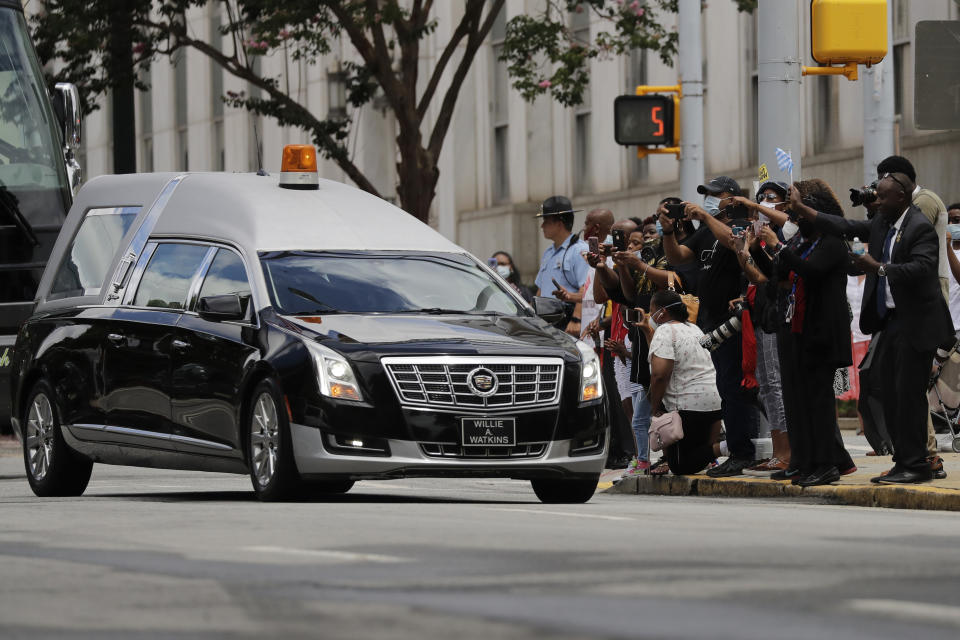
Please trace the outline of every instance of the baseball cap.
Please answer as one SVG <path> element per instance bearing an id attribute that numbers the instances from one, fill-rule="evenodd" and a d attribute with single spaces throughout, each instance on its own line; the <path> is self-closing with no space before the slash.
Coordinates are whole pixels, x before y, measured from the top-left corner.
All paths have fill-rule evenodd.
<path id="1" fill-rule="evenodd" d="M 767 180 L 760 185 L 757 191 L 757 196 L 764 191 L 768 189 L 772 189 L 778 193 L 786 200 L 789 188 L 789 186 L 785 182 L 774 180 Z"/>
<path id="2" fill-rule="evenodd" d="M 574 209 L 570 200 L 564 196 L 555 195 L 550 197 L 543 201 L 540 211 L 534 217 L 542 217 L 582 211 Z"/>
<path id="3" fill-rule="evenodd" d="M 739 185 L 734 179 L 727 176 L 718 176 L 706 183 L 697 187 L 697 193 L 704 194 L 716 195 L 723 192 L 727 192 L 737 195 L 741 195 L 741 190 Z"/>

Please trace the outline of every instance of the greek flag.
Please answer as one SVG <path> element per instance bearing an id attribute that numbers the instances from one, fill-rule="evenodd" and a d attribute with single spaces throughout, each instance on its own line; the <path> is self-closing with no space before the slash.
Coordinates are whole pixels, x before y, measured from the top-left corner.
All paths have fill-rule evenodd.
<path id="1" fill-rule="evenodd" d="M 792 173 L 793 167 L 792 159 L 790 153 L 787 152 L 778 147 L 775 152 L 778 168 L 782 171 Z"/>

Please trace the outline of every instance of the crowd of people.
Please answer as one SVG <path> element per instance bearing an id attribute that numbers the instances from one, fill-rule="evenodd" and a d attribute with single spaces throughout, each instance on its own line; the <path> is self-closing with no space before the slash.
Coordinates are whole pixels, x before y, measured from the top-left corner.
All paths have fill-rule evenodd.
<path id="1" fill-rule="evenodd" d="M 601 355 L 611 425 L 610 462 L 628 475 L 705 473 L 713 477 L 752 475 L 808 486 L 827 484 L 857 470 L 838 428 L 837 398 L 855 399 L 862 428 L 876 455 L 892 455 L 893 468 L 871 480 L 887 484 L 917 483 L 945 476 L 928 407 L 927 388 L 933 366 L 950 353 L 960 321 L 960 203 L 946 207 L 935 193 L 918 185 L 914 168 L 907 158 L 892 155 L 878 165 L 876 183 L 851 191 L 851 201 L 866 208 L 865 220 L 848 219 L 833 189 L 819 178 L 792 183 L 765 180 L 750 199 L 734 179 L 721 175 L 698 187 L 702 204 L 665 197 L 650 217 L 617 219 L 609 209 L 589 210 L 580 233 L 573 232 L 575 210 L 569 199 L 556 195 L 544 201 L 539 216 L 544 236 L 553 243 L 545 251 L 533 287 L 526 288 L 509 253 L 497 252 L 490 263 L 524 298 L 553 295 L 564 302 L 567 313 L 558 328 L 593 344 Z M 683 436 L 664 439 L 660 424 L 679 423 Z M 758 456 L 759 435 L 770 433 L 770 454 Z M 651 448 L 662 451 L 661 460 L 651 463 Z"/>

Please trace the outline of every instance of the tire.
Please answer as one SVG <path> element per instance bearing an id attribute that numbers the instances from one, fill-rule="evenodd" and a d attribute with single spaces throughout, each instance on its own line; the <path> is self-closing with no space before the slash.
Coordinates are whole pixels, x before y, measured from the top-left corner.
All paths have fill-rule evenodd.
<path id="1" fill-rule="evenodd" d="M 31 391 L 24 409 L 22 432 L 23 458 L 28 481 L 35 495 L 42 497 L 57 497 L 80 496 L 85 490 L 92 474 L 93 462 L 70 448 L 64 439 L 59 413 L 52 388 L 45 380 L 39 380 Z"/>
<path id="2" fill-rule="evenodd" d="M 960 453 L 960 437 L 954 437 L 952 440 L 951 447 L 954 452 Z"/>
<path id="3" fill-rule="evenodd" d="M 578 504 L 587 502 L 594 496 L 599 480 L 599 475 L 584 479 L 537 479 L 531 480 L 532 489 L 543 504 Z"/>
<path id="4" fill-rule="evenodd" d="M 250 408 L 247 415 L 245 434 L 249 445 L 248 465 L 254 490 L 259 500 L 267 502 L 282 501 L 298 497 L 302 484 L 294 459 L 288 415 L 281 409 L 284 405 L 278 384 L 269 378 L 257 383 L 252 393 Z"/>

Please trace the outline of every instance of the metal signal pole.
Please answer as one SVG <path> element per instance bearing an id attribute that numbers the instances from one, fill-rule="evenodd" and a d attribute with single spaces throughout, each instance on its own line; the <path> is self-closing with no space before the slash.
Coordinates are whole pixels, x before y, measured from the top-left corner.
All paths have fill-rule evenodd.
<path id="1" fill-rule="evenodd" d="M 679 71 L 681 79 L 682 96 L 680 102 L 681 134 L 680 176 L 681 196 L 684 200 L 696 202 L 698 198 L 696 187 L 703 183 L 704 177 L 702 50 L 701 33 L 701 0 L 680 0 L 678 16 L 679 58 Z"/>
<path id="2" fill-rule="evenodd" d="M 790 153 L 793 161 L 793 180 L 801 180 L 801 160 L 803 148 L 802 127 L 804 108 L 801 92 L 801 64 L 799 40 L 801 26 L 808 18 L 799 9 L 800 4 L 807 6 L 808 2 L 777 0 L 758 0 L 758 86 L 759 90 L 758 145 L 758 161 L 766 166 L 771 179 L 790 181 L 790 175 L 778 169 L 775 152 L 778 147 Z"/>
<path id="3" fill-rule="evenodd" d="M 894 83 L 892 53 L 888 54 L 881 62 L 869 68 L 863 69 L 861 79 L 863 86 L 863 165 L 864 184 L 868 184 L 876 179 L 876 167 L 882 159 L 895 153 L 895 122 Z M 892 12 L 888 3 L 887 16 L 887 41 L 892 50 Z"/>

